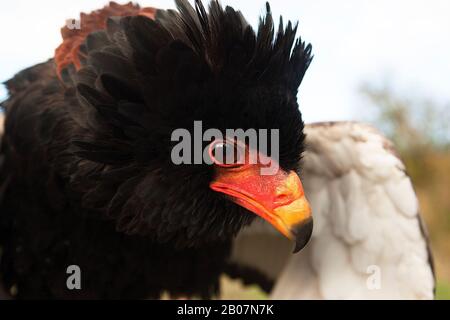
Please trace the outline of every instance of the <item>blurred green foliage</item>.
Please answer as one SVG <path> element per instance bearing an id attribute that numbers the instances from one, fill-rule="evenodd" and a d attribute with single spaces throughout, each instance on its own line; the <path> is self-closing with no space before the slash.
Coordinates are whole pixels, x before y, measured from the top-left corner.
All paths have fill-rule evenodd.
<path id="1" fill-rule="evenodd" d="M 450 300 L 450 282 L 439 281 L 437 282 L 436 293 L 436 299 L 439 300 Z"/>
<path id="2" fill-rule="evenodd" d="M 429 99 L 410 99 L 397 96 L 390 88 L 385 86 L 378 88 L 368 85 L 363 85 L 360 91 L 366 96 L 373 106 L 373 119 L 369 119 L 393 141 L 399 151 L 403 154 L 415 153 L 424 154 L 431 151 L 450 151 L 450 103 L 445 105 L 439 105 Z"/>

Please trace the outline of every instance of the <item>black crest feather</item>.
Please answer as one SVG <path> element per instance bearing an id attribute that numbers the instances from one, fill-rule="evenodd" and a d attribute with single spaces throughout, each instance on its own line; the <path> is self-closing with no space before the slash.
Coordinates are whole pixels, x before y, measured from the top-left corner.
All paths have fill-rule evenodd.
<path id="1" fill-rule="evenodd" d="M 261 18 L 257 32 L 248 24 L 240 12 L 230 7 L 223 8 L 218 1 L 211 1 L 207 10 L 199 0 L 194 7 L 186 0 L 176 0 L 178 11 L 158 10 L 155 21 L 144 16 L 110 17 L 106 24 L 106 29 L 90 33 L 80 48 L 82 68 L 76 72 L 74 68 L 65 70 L 65 91 L 60 95 L 62 87 L 53 78 L 51 89 L 46 89 L 62 107 L 51 107 L 41 95 L 36 99 L 49 109 L 39 113 L 46 119 L 46 129 L 39 129 L 49 154 L 45 155 L 54 169 L 77 195 L 83 208 L 100 212 L 104 216 L 114 220 L 118 230 L 126 233 L 152 235 L 157 241 L 171 241 L 178 246 L 188 246 L 219 239 L 227 239 L 253 218 L 252 214 L 208 189 L 214 172 L 211 166 L 175 166 L 171 161 L 171 132 L 179 127 L 191 130 L 194 120 L 202 120 L 205 128 L 280 129 L 280 165 L 286 169 L 296 169 L 303 150 L 303 124 L 296 100 L 297 89 L 311 60 L 311 47 L 296 37 L 297 27 L 288 22 L 286 28 L 281 19 L 276 32 L 269 4 L 265 16 Z M 10 92 L 21 89 L 20 84 L 34 81 L 41 85 L 56 73 L 47 62 L 44 73 L 39 66 L 18 75 L 7 83 Z M 44 80 L 33 80 L 38 76 L 37 70 Z"/>
<path id="2" fill-rule="evenodd" d="M 265 16 L 260 18 L 258 30 L 256 34 L 239 11 L 235 11 L 232 7 L 222 8 L 218 1 L 211 1 L 208 13 L 200 0 L 195 0 L 195 10 L 187 0 L 176 0 L 178 11 L 160 11 L 157 15 L 158 19 L 174 38 L 183 40 L 190 45 L 193 50 L 206 61 L 213 72 L 218 75 L 238 76 L 245 77 L 250 81 L 266 81 L 270 83 L 282 83 L 292 90 L 297 90 L 312 59 L 310 44 L 306 45 L 300 38 L 296 39 L 297 25 L 293 28 L 290 20 L 285 28 L 281 17 L 278 29 L 276 33 L 270 7 L 267 2 Z"/>
<path id="3" fill-rule="evenodd" d="M 277 128 L 281 132 L 280 162 L 285 168 L 296 169 L 303 149 L 303 125 L 296 101 L 297 89 L 311 60 L 311 47 L 295 36 L 298 28 L 289 22 L 285 28 L 281 18 L 276 33 L 269 4 L 256 33 L 239 12 L 230 7 L 222 8 L 218 1 L 211 1 L 207 11 L 200 0 L 195 2 L 195 9 L 187 0 L 176 0 L 178 11 L 158 10 L 155 21 L 141 15 L 108 19 L 106 30 L 91 33 L 84 44 L 85 64 L 75 77 L 78 95 L 89 117 L 88 131 L 76 136 L 75 154 L 82 159 L 89 161 L 92 174 L 86 183 L 85 170 L 72 172 L 74 185 L 83 187 L 83 203 L 87 206 L 95 205 L 117 221 L 118 230 L 133 233 L 155 233 L 159 241 L 177 240 L 180 245 L 188 245 L 213 236 L 226 238 L 253 218 L 245 210 L 219 197 L 207 187 L 213 173 L 211 168 L 192 166 L 176 167 L 170 162 L 171 134 L 176 127 L 191 130 L 194 120 L 202 120 L 205 127 L 222 129 L 229 128 Z M 126 181 L 111 182 L 112 172 L 117 172 L 122 167 L 133 173 Z M 178 184 L 188 178 L 190 183 Z"/>
<path id="4" fill-rule="evenodd" d="M 211 1 L 207 10 L 199 0 L 193 8 L 187 0 L 176 0 L 178 11 L 157 10 L 155 20 L 142 16 L 109 17 L 105 30 L 92 31 L 79 48 L 81 69 L 69 65 L 60 73 L 53 60 L 22 71 L 6 83 L 11 96 L 2 105 L 6 111 L 5 129 L 0 151 L 0 244 L 3 250 L 0 271 L 6 289 L 18 284 L 19 297 L 158 297 L 163 289 L 175 294 L 208 296 L 217 291 L 219 275 L 225 270 L 232 237 L 257 216 L 209 188 L 214 175 L 214 165 L 175 165 L 171 160 L 171 133 L 180 127 L 192 132 L 194 121 L 201 120 L 205 129 L 279 129 L 279 163 L 284 170 L 297 170 L 304 147 L 303 123 L 297 100 L 297 89 L 311 61 L 311 47 L 296 37 L 297 25 L 280 21 L 276 30 L 269 5 L 255 32 L 239 12 L 230 7 L 223 8 L 218 1 Z M 83 290 L 66 290 L 66 267 L 75 262 L 83 268 Z M 111 8 L 120 8 L 116 3 L 110 3 Z"/>

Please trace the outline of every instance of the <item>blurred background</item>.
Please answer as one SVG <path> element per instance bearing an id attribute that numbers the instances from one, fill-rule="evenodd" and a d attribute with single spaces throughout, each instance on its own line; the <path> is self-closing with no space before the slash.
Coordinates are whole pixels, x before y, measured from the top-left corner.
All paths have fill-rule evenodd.
<path id="1" fill-rule="evenodd" d="M 277 0 L 270 3 L 275 17 L 282 15 L 285 20 L 299 21 L 299 32 L 303 39 L 312 43 L 315 57 L 299 91 L 300 106 L 305 122 L 340 120 L 358 120 L 372 123 L 394 141 L 412 178 L 418 194 L 424 218 L 428 226 L 437 272 L 437 298 L 450 299 L 450 75 L 450 2 L 446 0 L 376 0 L 346 0 L 342 1 L 322 0 Z M 32 1 L 16 0 L 2 3 L 0 15 L 0 81 L 5 81 L 22 69 L 50 58 L 61 40 L 59 30 L 68 18 L 78 19 L 80 11 L 88 12 L 107 4 L 105 0 L 48 0 Z M 257 25 L 258 18 L 265 10 L 265 0 L 221 0 L 222 4 L 239 8 L 252 25 Z M 250 288 L 243 292 L 239 284 L 224 280 L 229 296 L 236 297 L 237 292 L 244 298 L 264 297 L 257 288 Z M 163 8 L 174 8 L 173 0 L 142 0 L 139 5 Z M 6 89 L 0 85 L 0 101 L 6 97 Z"/>

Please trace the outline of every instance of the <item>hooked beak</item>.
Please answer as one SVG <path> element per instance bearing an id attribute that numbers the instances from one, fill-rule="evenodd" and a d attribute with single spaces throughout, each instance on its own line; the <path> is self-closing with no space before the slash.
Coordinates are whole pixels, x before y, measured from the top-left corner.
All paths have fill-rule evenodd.
<path id="1" fill-rule="evenodd" d="M 232 201 L 241 206 L 258 215 L 273 225 L 279 231 L 288 238 L 295 241 L 295 246 L 294 253 L 302 249 L 308 242 L 311 236 L 313 227 L 313 223 L 310 206 L 305 197 L 303 187 L 299 177 L 294 171 L 287 172 L 279 169 L 277 173 L 273 175 L 261 175 L 259 169 L 259 165 L 244 165 L 246 166 L 235 168 L 217 168 L 215 179 L 210 184 L 210 188 L 215 191 L 227 195 Z"/>

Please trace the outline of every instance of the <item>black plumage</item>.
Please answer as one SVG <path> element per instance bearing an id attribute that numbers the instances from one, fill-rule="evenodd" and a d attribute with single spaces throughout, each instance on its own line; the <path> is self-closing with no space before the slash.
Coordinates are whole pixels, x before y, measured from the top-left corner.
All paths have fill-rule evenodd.
<path id="1" fill-rule="evenodd" d="M 303 124 L 296 100 L 297 89 L 311 60 L 311 47 L 295 37 L 297 27 L 280 25 L 276 34 L 269 6 L 256 34 L 240 13 L 229 7 L 223 9 L 216 0 L 211 2 L 208 13 L 199 1 L 193 9 L 185 0 L 178 0 L 178 11 L 157 10 L 155 21 L 144 16 L 113 17 L 108 19 L 106 29 L 91 32 L 80 48 L 82 68 L 77 70 L 71 65 L 65 67 L 59 79 L 53 60 L 25 69 L 6 83 L 10 96 L 2 104 L 6 112 L 5 131 L 1 145 L 0 182 L 0 212 L 1 280 L 7 291 L 15 285 L 17 298 L 157 298 L 165 290 L 173 296 L 199 296 L 207 298 L 218 292 L 218 276 L 226 270 L 232 237 L 256 216 L 208 188 L 214 169 L 207 165 L 174 165 L 169 157 L 174 143 L 170 140 L 173 129 L 184 128 L 192 132 L 194 120 L 202 120 L 204 128 L 232 129 L 263 128 L 280 130 L 280 166 L 287 170 L 297 169 L 303 148 Z M 79 265 L 83 273 L 82 291 L 66 289 L 66 267 L 73 264 Z"/>

